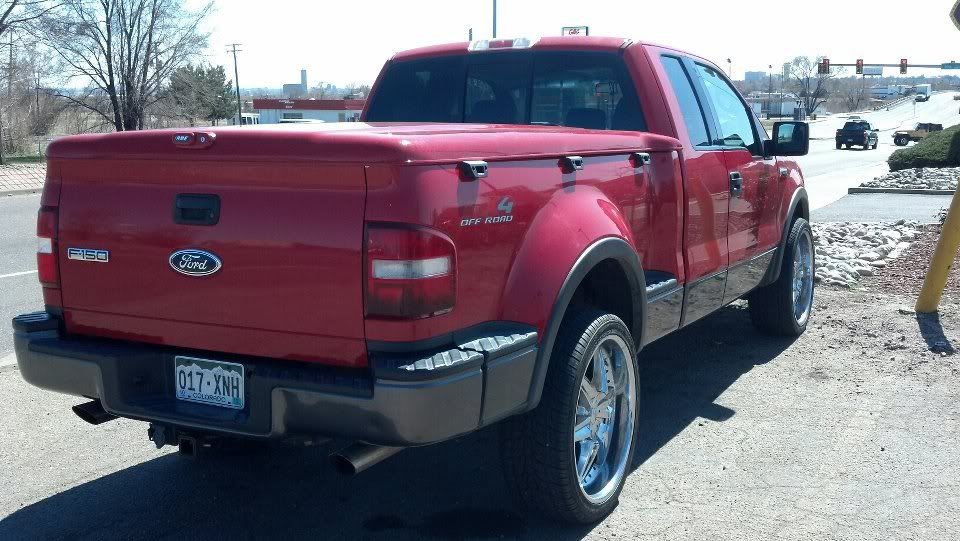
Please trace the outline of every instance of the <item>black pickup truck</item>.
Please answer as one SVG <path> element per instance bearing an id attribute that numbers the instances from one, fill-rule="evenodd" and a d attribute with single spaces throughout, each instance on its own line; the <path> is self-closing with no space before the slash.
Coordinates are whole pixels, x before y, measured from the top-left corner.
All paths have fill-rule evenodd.
<path id="1" fill-rule="evenodd" d="M 836 147 L 838 150 L 844 147 L 848 149 L 854 145 L 863 146 L 864 150 L 877 149 L 879 137 L 878 131 L 871 126 L 869 122 L 862 120 L 854 120 L 846 122 L 842 129 L 837 130 L 836 135 Z"/>

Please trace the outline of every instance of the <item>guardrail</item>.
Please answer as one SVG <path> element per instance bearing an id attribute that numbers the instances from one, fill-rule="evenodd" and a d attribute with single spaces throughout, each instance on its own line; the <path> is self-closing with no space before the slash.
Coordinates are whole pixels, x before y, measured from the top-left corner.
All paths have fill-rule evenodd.
<path id="1" fill-rule="evenodd" d="M 911 95 L 907 96 L 903 96 L 900 98 L 891 102 L 885 102 L 884 104 L 874 107 L 872 111 L 878 111 L 884 109 L 888 109 L 896 106 L 904 102 L 909 101 L 915 99 L 915 95 Z"/>

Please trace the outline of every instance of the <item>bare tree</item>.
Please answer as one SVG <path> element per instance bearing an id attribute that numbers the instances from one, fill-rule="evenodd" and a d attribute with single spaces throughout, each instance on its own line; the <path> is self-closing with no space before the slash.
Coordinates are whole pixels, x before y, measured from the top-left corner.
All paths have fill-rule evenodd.
<path id="1" fill-rule="evenodd" d="M 211 3 L 196 11 L 187 10 L 184 0 L 61 0 L 60 7 L 40 19 L 38 30 L 47 45 L 64 60 L 70 77 L 87 79 L 89 90 L 81 95 L 65 92 L 55 92 L 59 97 L 98 114 L 120 131 L 144 129 L 146 110 L 160 98 L 161 92 L 169 77 L 176 69 L 187 64 L 205 48 L 207 37 L 198 27 L 211 10 Z"/>
<path id="2" fill-rule="evenodd" d="M 843 111 L 847 112 L 851 112 L 860 110 L 862 106 L 869 105 L 870 101 L 870 91 L 866 88 L 864 79 L 854 78 L 837 79 L 837 89 L 836 93 L 839 98 L 839 104 Z"/>
<path id="3" fill-rule="evenodd" d="M 796 57 L 790 64 L 790 74 L 793 79 L 798 95 L 803 101 L 807 114 L 814 114 L 818 108 L 826 102 L 829 95 L 829 82 L 842 72 L 842 69 L 831 69 L 831 73 L 819 74 L 818 65 L 822 59 L 822 56 L 815 59 L 808 57 Z"/>
<path id="4" fill-rule="evenodd" d="M 0 37 L 4 36 L 7 31 L 22 25 L 27 24 L 41 18 L 57 8 L 60 3 L 50 0 L 5 0 L 0 2 Z"/>

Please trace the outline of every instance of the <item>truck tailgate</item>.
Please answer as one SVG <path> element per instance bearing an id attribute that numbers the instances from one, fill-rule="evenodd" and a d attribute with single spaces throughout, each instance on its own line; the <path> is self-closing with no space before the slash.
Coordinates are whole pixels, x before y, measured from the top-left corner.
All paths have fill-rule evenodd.
<path id="1" fill-rule="evenodd" d="M 365 185 L 363 165 L 308 162 L 291 163 L 233 160 L 191 160 L 182 156 L 152 160 L 116 158 L 61 160 L 62 187 L 59 216 L 60 266 L 64 314 L 68 332 L 117 338 L 189 348 L 312 361 L 344 366 L 364 366 L 362 260 Z M 214 225 L 189 225 L 175 222 L 175 200 L 182 194 L 205 194 L 219 197 L 219 219 Z M 178 273 L 170 262 L 174 252 L 188 249 L 205 251 L 221 260 L 219 271 L 202 277 Z M 74 260 L 65 255 L 70 248 L 108 251 L 108 263 Z"/>

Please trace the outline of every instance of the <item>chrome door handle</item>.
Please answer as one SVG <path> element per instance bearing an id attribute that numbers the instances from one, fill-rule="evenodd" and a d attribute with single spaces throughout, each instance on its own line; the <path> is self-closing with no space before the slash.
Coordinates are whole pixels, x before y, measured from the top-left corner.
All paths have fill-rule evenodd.
<path id="1" fill-rule="evenodd" d="M 737 172 L 732 172 L 729 174 L 730 182 L 730 192 L 732 197 L 741 197 L 743 190 L 743 179 L 741 173 Z"/>

